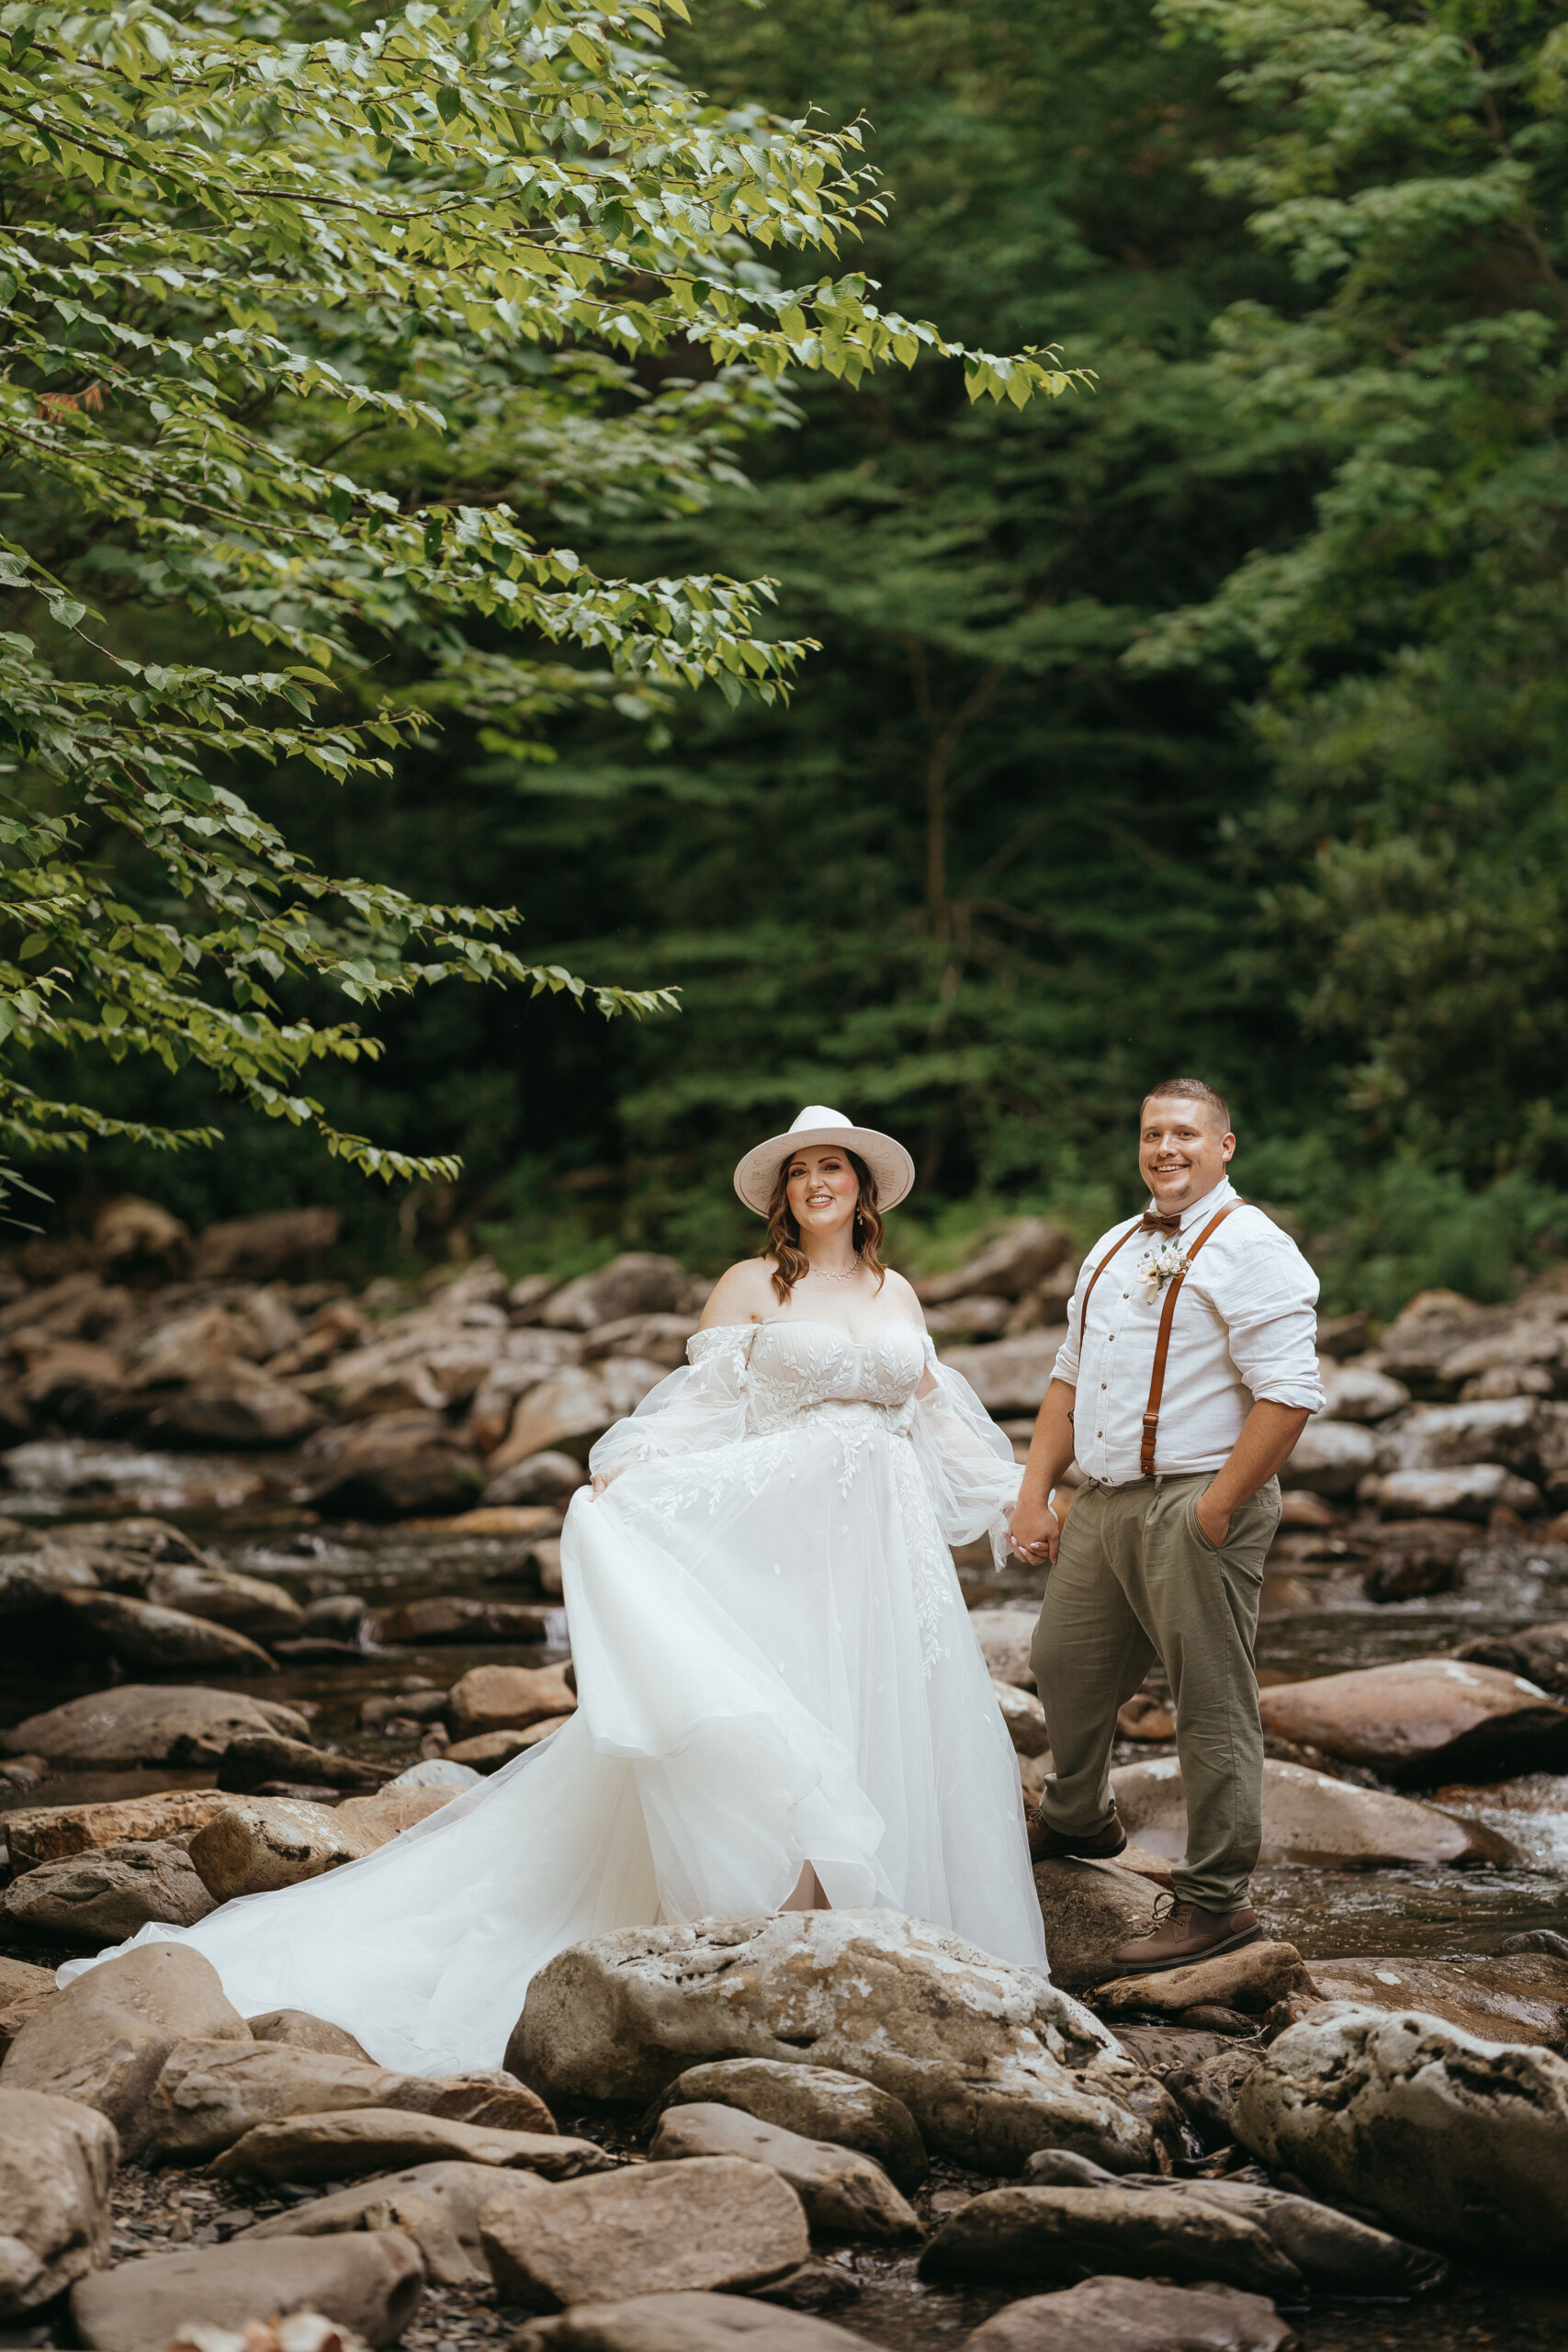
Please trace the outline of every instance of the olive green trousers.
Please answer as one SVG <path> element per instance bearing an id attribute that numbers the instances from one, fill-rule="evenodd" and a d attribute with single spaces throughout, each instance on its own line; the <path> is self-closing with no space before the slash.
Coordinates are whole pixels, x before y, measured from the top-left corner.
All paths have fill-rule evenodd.
<path id="1" fill-rule="evenodd" d="M 1054 1771 L 1045 1781 L 1041 1810 L 1052 1829 L 1084 1836 L 1106 1826 L 1114 1812 L 1109 1768 L 1119 1707 L 1139 1689 L 1152 1662 L 1162 1663 L 1172 1695 L 1188 1826 L 1186 1856 L 1172 1871 L 1177 1895 L 1213 1912 L 1230 1912 L 1244 1905 L 1260 1844 L 1263 1746 L 1255 1662 L 1255 1642 L 1264 1560 L 1281 1512 L 1278 1481 L 1272 1479 L 1234 1514 L 1224 1547 L 1216 1551 L 1196 1521 L 1195 1505 L 1213 1474 L 1146 1477 L 1114 1488 L 1089 1480 L 1076 1491 L 1032 1642 L 1032 1661 L 1046 1718 Z"/>

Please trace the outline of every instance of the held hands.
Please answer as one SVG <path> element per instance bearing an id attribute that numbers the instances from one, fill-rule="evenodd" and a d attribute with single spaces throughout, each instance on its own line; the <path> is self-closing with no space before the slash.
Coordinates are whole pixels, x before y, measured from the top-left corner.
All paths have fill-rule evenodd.
<path id="1" fill-rule="evenodd" d="M 1061 1530 L 1055 1514 L 1047 1502 L 1031 1504 L 1021 1496 L 1009 1522 L 1010 1545 L 1017 1556 L 1032 1566 L 1038 1566 L 1043 1560 L 1054 1565 L 1057 1556 Z"/>

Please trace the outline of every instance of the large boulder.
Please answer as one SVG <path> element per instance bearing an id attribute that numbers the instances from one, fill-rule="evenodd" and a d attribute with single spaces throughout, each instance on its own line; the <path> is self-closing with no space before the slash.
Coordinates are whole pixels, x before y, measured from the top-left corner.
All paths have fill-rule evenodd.
<path id="1" fill-rule="evenodd" d="M 23 1809 L 6 1815 L 4 1826 L 13 1871 L 20 1873 L 44 1862 L 54 1861 L 126 1841 L 163 1841 L 198 1830 L 233 1804 L 233 1800 L 214 1790 L 171 1791 L 129 1799 Z"/>
<path id="2" fill-rule="evenodd" d="M 513 2339 L 515 2352 L 863 2352 L 864 2339 L 819 2318 L 733 2294 L 682 2292 L 637 2295 L 614 2302 L 582 2304 L 554 2317 L 534 2320 Z"/>
<path id="3" fill-rule="evenodd" d="M 475 1668 L 460 1678 L 448 1693 L 448 1720 L 458 1739 L 469 1739 L 479 1734 L 502 1730 L 521 1730 L 542 1721 L 568 1716 L 576 1710 L 577 1698 L 561 1665 L 536 1669 L 502 1666 Z"/>
<path id="4" fill-rule="evenodd" d="M 195 2035 L 208 2041 L 249 2042 L 245 2023 L 224 1996 L 216 1970 L 189 1946 L 163 1940 L 88 1969 L 22 2028 L 0 2068 L 0 2088 L 44 2091 L 98 2110 L 115 2125 L 125 2157 L 143 2157 L 156 2145 L 149 2113 L 152 2092 L 166 2058 L 177 2043 Z"/>
<path id="5" fill-rule="evenodd" d="M 683 1268 L 673 1258 L 643 1252 L 626 1252 L 596 1272 L 572 1280 L 553 1293 L 544 1308 L 543 1319 L 547 1328 L 586 1331 L 634 1316 L 671 1312 L 680 1305 L 687 1282 Z"/>
<path id="6" fill-rule="evenodd" d="M 1369 1476 L 1359 1483 L 1359 1498 L 1374 1506 L 1382 1517 L 1390 1520 L 1450 1517 L 1484 1522 L 1495 1510 L 1506 1509 L 1526 1516 L 1540 1510 L 1541 1494 L 1537 1487 L 1497 1464 L 1483 1464 L 1446 1469 L 1404 1469 Z"/>
<path id="7" fill-rule="evenodd" d="M 302 2184 L 358 2178 L 366 2175 L 440 2161 L 452 2161 L 527 2171 L 551 2180 L 603 2169 L 611 2160 L 591 2141 L 547 2132 L 499 2129 L 411 2109 L 369 2108 L 305 2114 L 254 2127 L 210 2164 L 211 2177 L 224 2180 Z"/>
<path id="8" fill-rule="evenodd" d="M 799 2197 L 811 2230 L 875 2241 L 894 2241 L 921 2234 L 919 2219 L 879 2165 L 868 2157 L 831 2142 L 813 2140 L 721 2104 L 698 2102 L 668 2108 L 649 2147 L 650 2164 L 734 2157 L 768 2167 L 786 2182 Z"/>
<path id="9" fill-rule="evenodd" d="M 101 1261 L 121 1280 L 129 1274 L 178 1274 L 188 1259 L 189 1230 L 178 1217 L 153 1203 L 130 1193 L 107 1201 L 96 1215 L 91 1231 L 94 1249 Z"/>
<path id="10" fill-rule="evenodd" d="M 1109 1952 L 1132 1937 L 1148 1931 L 1158 1891 L 1146 1878 L 1116 1864 L 1068 1860 L 1042 1863 L 1034 1869 L 1034 1881 L 1041 1909 L 1053 1979 L 1070 1993 L 1084 1993 L 1105 1978 Z"/>
<path id="11" fill-rule="evenodd" d="M 908 2107 L 927 2145 L 980 2170 L 1012 2171 L 1038 2146 L 1068 2145 L 1123 2171 L 1154 2161 L 1153 2132 L 1132 2110 L 1131 2093 L 1145 2079 L 1109 2046 L 1110 2038 L 1075 2002 L 1031 1971 L 1007 1966 L 945 1931 L 882 1911 L 847 1909 L 619 1931 L 569 1948 L 534 1977 L 505 2063 L 549 2098 L 651 2098 L 698 2059 L 756 2055 L 798 2064 L 802 2055 L 878 2084 Z"/>
<path id="12" fill-rule="evenodd" d="M 0 2084 L 0 2320 L 10 2320 L 50 2302 L 78 2278 L 109 2260 L 109 2199 L 118 2155 L 118 2134 L 105 2116 L 73 2100 Z"/>
<path id="13" fill-rule="evenodd" d="M 948 1347 L 939 1351 L 942 1363 L 962 1375 L 974 1389 L 983 1406 L 994 1416 L 1021 1415 L 1036 1412 L 1053 1378 L 1056 1355 L 1067 1334 L 1065 1324 L 979 1347 Z"/>
<path id="14" fill-rule="evenodd" d="M 1502 1863 L 1518 1859 L 1506 1842 L 1486 1828 L 1460 1820 L 1416 1800 L 1356 1786 L 1302 1765 L 1269 1758 L 1264 1762 L 1262 1864 L 1338 1870 Z M 1162 1758 L 1117 1769 L 1111 1775 L 1118 1813 L 1139 1847 L 1175 1859 L 1186 1853 L 1187 1817 L 1180 1762 L 1175 1758 Z"/>
<path id="15" fill-rule="evenodd" d="M 439 1394 L 429 1411 L 384 1411 L 353 1424 L 345 1440 L 323 1456 L 324 1472 L 310 1496 L 314 1507 L 325 1515 L 382 1521 L 412 1517 L 448 1517 L 477 1504 L 485 1482 L 476 1458 L 441 1418 Z M 343 1440 L 344 1431 L 333 1430 L 331 1437 Z"/>
<path id="16" fill-rule="evenodd" d="M 1568 1758 L 1568 1707 L 1518 1677 L 1451 1658 L 1436 1657 L 1363 1668 L 1267 1689 L 1260 1695 L 1265 1733 L 1376 1770 L 1398 1783 L 1485 1778 L 1510 1771 L 1560 1769 Z"/>
<path id="17" fill-rule="evenodd" d="M 975 1295 L 1016 1300 L 1061 1265 L 1072 1251 L 1071 1235 L 1040 1218 L 1025 1218 L 1015 1223 L 962 1267 L 946 1273 L 918 1279 L 913 1287 L 923 1305 L 935 1306 Z"/>
<path id="18" fill-rule="evenodd" d="M 1353 1421 L 1324 1414 L 1313 1417 L 1301 1432 L 1292 1454 L 1280 1474 L 1282 1486 L 1334 1496 L 1350 1494 L 1364 1477 L 1378 1470 L 1381 1446 L 1372 1432 Z"/>
<path id="19" fill-rule="evenodd" d="M 214 1765 L 231 1741 L 242 1734 L 264 1735 L 277 1732 L 302 1743 L 310 1739 L 309 1723 L 295 1710 L 282 1704 L 204 1687 L 124 1684 L 68 1702 L 0 1733 L 0 1745 L 13 1754 L 39 1754 L 52 1763 L 89 1770 L 165 1764 L 197 1767 Z"/>
<path id="20" fill-rule="evenodd" d="M 1502 1333 L 1510 1319 L 1504 1310 L 1486 1308 L 1449 1289 L 1433 1289 L 1417 1294 L 1384 1329 L 1378 1353 L 1382 1370 L 1427 1394 L 1435 1387 L 1450 1386 L 1463 1374 L 1447 1372 L 1448 1360 L 1459 1351 Z"/>
<path id="21" fill-rule="evenodd" d="M 0 1894 L 0 1923 L 7 1930 L 42 1937 L 63 1937 L 97 1947 L 129 1939 L 152 1921 L 180 1928 L 191 1927 L 215 1906 L 185 1847 L 169 1841 L 124 1841 L 33 1867 Z"/>
<path id="22" fill-rule="evenodd" d="M 912 2116 L 900 2100 L 861 2077 L 828 2067 L 762 2059 L 733 2059 L 691 2067 L 676 2077 L 666 2095 L 667 2106 L 693 2102 L 726 2105 L 792 2133 L 855 2150 L 874 2159 L 901 2190 L 911 2191 L 926 2178 L 930 2163 Z"/>
<path id="23" fill-rule="evenodd" d="M 246 2233 L 247 2243 L 282 2236 L 323 2236 L 360 2231 L 397 2231 L 418 2245 L 428 2278 L 435 2284 L 488 2289 L 491 2282 L 479 2232 L 479 2213 L 509 2190 L 525 2197 L 536 2188 L 536 2176 L 526 2172 L 506 2173 L 488 2165 L 446 2161 L 423 2164 L 371 2177 L 268 2218 Z"/>
<path id="24" fill-rule="evenodd" d="M 709 2157 L 676 2165 L 652 2165 L 566 2184 L 530 2199 L 501 2201 L 480 2215 L 481 2240 L 502 2300 L 543 2312 L 633 2294 L 748 2290 L 777 2279 L 807 2260 L 810 2248 L 807 2220 L 797 2195 L 773 2169 L 734 2157 Z"/>
<path id="25" fill-rule="evenodd" d="M 1324 2197 L 1373 2211 L 1418 2242 L 1491 2259 L 1540 2264 L 1568 2233 L 1568 2062 L 1546 2051 L 1483 2041 L 1415 2010 L 1395 2013 L 1335 2003 L 1291 2027 L 1274 2041 L 1237 2098 L 1234 2123 L 1239 2140 L 1272 2169 L 1288 2171 Z"/>
<path id="26" fill-rule="evenodd" d="M 197 1280 L 263 1283 L 307 1278 L 320 1258 L 334 1246 L 342 1225 L 341 1211 L 324 1206 L 308 1206 L 264 1213 L 218 1223 L 207 1228 L 197 1241 L 192 1272 Z"/>
<path id="27" fill-rule="evenodd" d="M 141 2258 L 81 2281 L 71 2293 L 71 2317 L 76 2341 L 93 2352 L 146 2352 L 176 2342 L 192 2324 L 238 2334 L 257 2318 L 292 2311 L 318 2312 L 377 2347 L 394 2343 L 412 2321 L 423 2299 L 423 2269 L 417 2247 L 400 2233 L 388 2233 L 327 2238 L 278 2237 L 258 2245 L 248 2239 Z"/>
<path id="28" fill-rule="evenodd" d="M 1314 1960 L 1310 1965 L 1314 1982 L 1323 1997 L 1390 2010 L 1417 2009 L 1470 2033 L 1498 2041 L 1562 2049 L 1568 2045 L 1568 1959 L 1546 1952 L 1516 1952 L 1450 1959 L 1403 1957 Z"/>
<path id="29" fill-rule="evenodd" d="M 1269 2299 L 1232 2289 L 1187 2289 L 1155 2279 L 1102 2277 L 1085 2279 L 1073 2288 L 1015 2301 L 992 2316 L 966 2339 L 964 2352 L 1289 2352 L 1296 2338 Z"/>
<path id="30" fill-rule="evenodd" d="M 443 2117 L 493 2130 L 548 2134 L 556 2129 L 548 2109 L 536 2093 L 499 2070 L 484 2070 L 447 2078 L 403 2074 L 355 2060 L 282 2042 L 183 2041 L 170 2052 L 153 2087 L 149 2112 L 152 2127 L 162 2152 L 173 2157 L 209 2157 L 231 2146 L 254 2128 L 298 2117 L 376 2108 Z"/>
<path id="31" fill-rule="evenodd" d="M 593 1366 L 571 1366 L 538 1383 L 518 1400 L 507 1435 L 488 1459 L 487 1470 L 492 1489 L 511 1465 L 548 1452 L 559 1451 L 584 1458 L 594 1441 L 615 1422 L 628 1415 L 667 1374 L 661 1365 L 636 1358 L 611 1357 Z"/>
<path id="32" fill-rule="evenodd" d="M 276 1665 L 265 1650 L 244 1634 L 226 1625 L 117 1593 L 73 1591 L 61 1594 L 62 1606 L 69 1612 L 69 1632 L 78 1645 L 118 1660 L 123 1666 L 156 1671 L 216 1670 L 243 1675 L 274 1673 Z"/>

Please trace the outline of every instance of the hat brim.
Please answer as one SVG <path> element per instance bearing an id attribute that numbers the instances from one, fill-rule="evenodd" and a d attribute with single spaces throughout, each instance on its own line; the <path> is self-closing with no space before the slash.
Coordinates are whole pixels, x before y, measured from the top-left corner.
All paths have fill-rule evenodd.
<path id="1" fill-rule="evenodd" d="M 855 1153 L 867 1165 L 876 1187 L 876 1206 L 881 1212 L 893 1208 L 908 1195 L 915 1182 L 915 1166 L 908 1150 L 893 1137 L 879 1131 L 854 1127 L 825 1126 L 780 1134 L 753 1148 L 737 1165 L 734 1179 L 735 1192 L 745 1205 L 758 1215 L 767 1216 L 781 1163 L 801 1148 L 834 1147 Z"/>

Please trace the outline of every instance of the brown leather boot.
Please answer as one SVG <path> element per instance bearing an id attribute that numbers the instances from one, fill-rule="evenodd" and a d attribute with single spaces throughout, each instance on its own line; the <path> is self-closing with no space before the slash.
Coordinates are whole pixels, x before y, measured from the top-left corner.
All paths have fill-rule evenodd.
<path id="1" fill-rule="evenodd" d="M 1032 1863 L 1062 1859 L 1111 1859 L 1123 1850 L 1128 1843 L 1124 1828 L 1114 1812 L 1109 1824 L 1098 1831 L 1083 1834 L 1055 1830 L 1046 1821 L 1043 1812 L 1035 1811 L 1027 1815 L 1029 1853 Z"/>
<path id="2" fill-rule="evenodd" d="M 1152 1926 L 1146 1933 L 1116 1948 L 1110 1956 L 1106 1976 L 1135 1976 L 1176 1968 L 1243 1947 L 1259 1939 L 1264 1932 L 1256 1914 L 1247 1906 L 1229 1913 L 1213 1913 L 1166 1894 L 1157 1899 Z"/>

